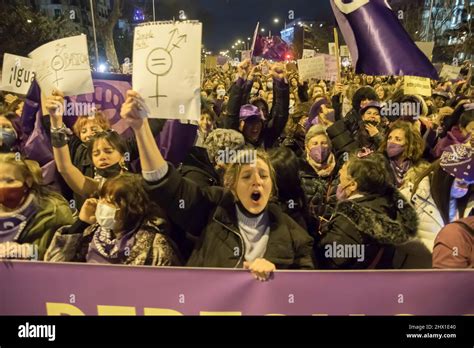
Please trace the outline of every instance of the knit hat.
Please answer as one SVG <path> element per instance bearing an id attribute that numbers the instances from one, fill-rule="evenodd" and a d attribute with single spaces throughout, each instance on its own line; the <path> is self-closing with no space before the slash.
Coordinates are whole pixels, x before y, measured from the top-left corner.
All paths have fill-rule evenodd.
<path id="1" fill-rule="evenodd" d="M 440 165 L 443 170 L 456 178 L 462 179 L 471 184 L 474 184 L 474 153 L 473 149 L 463 144 L 450 145 L 443 153 L 442 152 Z"/>
<path id="2" fill-rule="evenodd" d="M 219 152 L 224 151 L 237 151 L 241 149 L 245 146 L 245 140 L 242 134 L 234 130 L 228 129 L 220 129 L 220 128 L 213 131 L 209 134 L 204 142 L 203 147 L 206 148 L 210 160 L 213 164 L 219 156 Z"/>

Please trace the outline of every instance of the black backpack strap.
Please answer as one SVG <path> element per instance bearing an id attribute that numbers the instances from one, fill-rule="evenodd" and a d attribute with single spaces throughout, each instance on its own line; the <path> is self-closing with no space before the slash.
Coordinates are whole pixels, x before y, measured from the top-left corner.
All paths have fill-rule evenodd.
<path id="1" fill-rule="evenodd" d="M 463 226 L 463 228 L 469 232 L 470 234 L 474 236 L 474 229 L 467 224 L 461 221 L 454 221 L 456 222 L 452 222 L 457 224 Z"/>

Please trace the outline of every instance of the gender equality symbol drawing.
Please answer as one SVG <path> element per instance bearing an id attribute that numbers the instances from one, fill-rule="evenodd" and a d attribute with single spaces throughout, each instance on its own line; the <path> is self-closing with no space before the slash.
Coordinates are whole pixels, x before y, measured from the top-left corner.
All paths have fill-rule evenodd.
<path id="1" fill-rule="evenodd" d="M 59 81 L 64 79 L 62 78 L 58 78 L 58 71 L 62 70 L 64 68 L 65 64 L 64 58 L 60 55 L 62 52 L 66 47 L 66 45 L 57 45 L 56 50 L 57 54 L 52 58 L 51 63 L 51 67 L 55 73 L 55 75 L 56 79 L 52 82 L 57 84 L 55 85 L 59 88 Z"/>
<path id="2" fill-rule="evenodd" d="M 156 106 L 159 107 L 159 99 L 167 97 L 167 95 L 159 95 L 159 77 L 167 75 L 173 67 L 173 58 L 171 52 L 176 48 L 182 48 L 178 45 L 184 40 L 185 44 L 187 35 L 179 35 L 178 28 L 172 30 L 169 34 L 171 35 L 166 48 L 159 47 L 154 49 L 149 53 L 147 57 L 146 64 L 147 70 L 151 73 L 156 76 L 156 94 L 148 97 L 156 99 Z M 173 43 L 174 36 L 177 35 L 177 41 Z"/>

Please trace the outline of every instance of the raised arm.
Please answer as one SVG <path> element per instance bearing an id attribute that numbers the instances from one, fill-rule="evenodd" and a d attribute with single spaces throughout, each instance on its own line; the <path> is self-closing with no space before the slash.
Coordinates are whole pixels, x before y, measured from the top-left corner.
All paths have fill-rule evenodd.
<path id="1" fill-rule="evenodd" d="M 74 166 L 72 162 L 68 144 L 68 139 L 72 134 L 70 130 L 66 128 L 63 122 L 63 113 L 64 97 L 61 91 L 53 91 L 52 96 L 48 97 L 46 101 L 46 107 L 51 118 L 51 141 L 53 148 L 53 152 L 56 165 L 59 172 L 63 177 L 67 184 L 75 193 L 84 197 L 88 197 L 97 191 L 99 187 L 98 183 L 91 178 L 84 176 L 78 168 Z"/>
<path id="2" fill-rule="evenodd" d="M 222 196 L 222 192 L 203 190 L 197 185 L 182 178 L 172 165 L 168 165 L 161 153 L 155 141 L 142 106 L 144 101 L 135 91 L 128 91 L 126 101 L 122 106 L 121 115 L 134 131 L 138 146 L 143 176 L 146 182 L 146 188 L 153 200 L 159 204 L 167 213 L 171 220 L 185 230 L 189 229 L 189 222 L 193 220 L 193 225 L 203 227 L 193 229 L 197 235 L 201 232 L 207 222 L 206 218 L 215 202 Z"/>

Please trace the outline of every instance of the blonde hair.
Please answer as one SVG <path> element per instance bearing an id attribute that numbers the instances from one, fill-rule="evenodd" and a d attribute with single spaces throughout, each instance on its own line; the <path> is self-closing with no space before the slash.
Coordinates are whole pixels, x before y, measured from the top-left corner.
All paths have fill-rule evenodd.
<path id="1" fill-rule="evenodd" d="M 28 179 L 31 180 L 31 185 L 30 190 L 34 193 L 38 199 L 49 199 L 54 198 L 59 199 L 64 201 L 65 200 L 63 196 L 49 189 L 43 185 L 42 173 L 41 168 L 38 162 L 31 160 L 23 158 L 19 153 L 0 153 L 0 164 L 6 164 L 14 166 L 19 172 L 23 179 L 24 184 Z"/>
<path id="2" fill-rule="evenodd" d="M 101 111 L 96 111 L 93 115 L 89 116 L 79 116 L 74 125 L 73 126 L 73 131 L 75 135 L 79 138 L 80 138 L 80 134 L 81 130 L 87 123 L 92 122 L 96 123 L 97 125 L 101 127 L 103 131 L 109 130 L 111 127 L 109 120 L 106 118 L 105 114 Z"/>
<path id="3" fill-rule="evenodd" d="M 270 176 L 272 183 L 272 195 L 275 196 L 277 195 L 276 179 L 276 174 L 274 169 L 271 163 L 269 156 L 265 151 L 261 150 L 246 149 L 240 151 L 235 161 L 227 166 L 224 176 L 224 187 L 230 190 L 234 193 L 239 176 L 242 169 L 243 165 L 256 165 L 256 161 L 259 159 L 266 163 L 269 168 Z M 253 157 L 255 162 L 249 163 L 248 159 Z"/>

